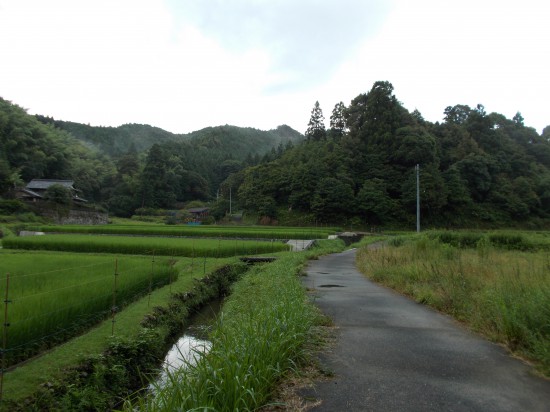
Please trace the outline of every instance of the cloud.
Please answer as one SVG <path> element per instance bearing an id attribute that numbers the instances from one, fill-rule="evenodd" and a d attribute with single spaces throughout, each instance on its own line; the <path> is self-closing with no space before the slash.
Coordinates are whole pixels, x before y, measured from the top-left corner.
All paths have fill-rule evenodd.
<path id="1" fill-rule="evenodd" d="M 366 38 L 376 32 L 380 21 L 389 8 L 390 3 L 377 0 L 342 0 L 338 1 L 288 0 L 271 1 L 267 0 L 250 1 L 244 0 L 197 2 L 192 0 L 180 1 L 174 0 L 169 2 L 170 7 L 180 22 L 193 25 L 206 35 L 213 38 L 225 48 L 238 52 L 255 49 L 264 50 L 269 54 L 272 74 L 277 72 L 277 79 L 266 88 L 270 92 L 280 92 L 299 89 L 305 89 L 328 79 L 346 57 L 352 55 Z"/>

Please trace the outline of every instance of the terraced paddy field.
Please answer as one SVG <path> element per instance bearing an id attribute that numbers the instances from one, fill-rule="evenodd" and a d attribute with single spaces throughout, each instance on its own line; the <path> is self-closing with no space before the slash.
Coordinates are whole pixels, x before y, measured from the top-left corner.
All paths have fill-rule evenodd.
<path id="1" fill-rule="evenodd" d="M 4 239 L 3 247 L 7 249 L 45 250 L 90 253 L 103 253 L 155 255 L 198 257 L 225 257 L 249 254 L 270 253 L 289 250 L 288 246 L 278 241 L 250 240 L 235 239 L 231 240 L 215 239 L 199 239 L 157 237 L 149 236 L 145 237 L 139 236 L 114 236 L 71 234 L 56 234 L 56 235 L 13 237 Z"/>
<path id="2" fill-rule="evenodd" d="M 181 225 L 175 226 L 144 224 L 118 224 L 114 225 L 98 225 L 94 226 L 76 225 L 62 225 L 34 226 L 32 230 L 47 232 L 99 234 L 137 235 L 152 236 L 204 237 L 217 238 L 238 238 L 261 239 L 326 239 L 329 235 L 334 234 L 341 229 L 333 227 L 285 227 L 253 226 L 189 226 Z"/>

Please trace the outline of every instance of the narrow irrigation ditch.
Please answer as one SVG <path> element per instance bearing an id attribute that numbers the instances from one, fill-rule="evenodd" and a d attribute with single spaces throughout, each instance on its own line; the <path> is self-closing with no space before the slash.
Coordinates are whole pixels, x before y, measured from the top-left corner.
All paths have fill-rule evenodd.
<path id="1" fill-rule="evenodd" d="M 221 299 L 229 293 L 231 285 L 250 267 L 243 263 L 234 263 L 223 267 L 195 281 L 193 288 L 186 292 L 174 292 L 166 305 L 154 307 L 141 321 L 142 328 L 136 338 L 112 337 L 106 350 L 101 355 L 89 356 L 76 366 L 64 371 L 63 377 L 56 381 L 46 382 L 31 396 L 24 400 L 3 400 L 0 406 L 1 411 L 54 410 L 109 410 L 119 407 L 126 397 L 141 391 L 147 390 L 148 381 L 157 377 L 167 351 L 178 341 L 193 315 L 213 301 Z"/>

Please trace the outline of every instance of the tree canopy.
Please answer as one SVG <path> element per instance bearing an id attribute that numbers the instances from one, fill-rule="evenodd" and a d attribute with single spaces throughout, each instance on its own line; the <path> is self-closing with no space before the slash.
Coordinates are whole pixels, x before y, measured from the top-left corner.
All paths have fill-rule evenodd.
<path id="1" fill-rule="evenodd" d="M 341 101 L 332 110 L 329 130 L 325 129 L 324 118 L 319 102 L 315 102 L 304 137 L 286 125 L 270 131 L 230 126 L 211 127 L 185 135 L 176 135 L 148 125 L 126 125 L 115 128 L 96 127 L 29 115 L 20 107 L 0 98 L 0 197 L 9 198 L 15 188 L 34 178 L 72 179 L 84 198 L 104 205 L 113 215 L 130 216 L 139 208 L 179 208 L 184 202 L 217 200 L 212 206 L 217 216 L 222 216 L 231 190 L 234 206 L 272 220 L 298 213 L 320 222 L 343 224 L 350 221 L 371 225 L 414 227 L 416 202 L 415 165 L 420 164 L 421 208 L 424 224 L 443 226 L 537 224 L 550 218 L 550 125 L 539 135 L 518 112 L 510 119 L 499 113 L 488 113 L 483 105 L 456 104 L 442 108 L 442 122 L 433 123 L 425 120 L 419 110 L 409 113 L 395 96 L 393 85 L 387 81 L 377 81 L 368 92 L 357 95 L 347 106 Z"/>

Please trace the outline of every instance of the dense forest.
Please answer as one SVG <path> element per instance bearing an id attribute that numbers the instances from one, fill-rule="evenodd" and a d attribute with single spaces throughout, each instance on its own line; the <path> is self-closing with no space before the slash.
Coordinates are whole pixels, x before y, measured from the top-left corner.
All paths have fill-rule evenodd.
<path id="1" fill-rule="evenodd" d="M 417 110 L 410 114 L 397 99 L 389 82 L 376 82 L 368 93 L 358 95 L 347 108 L 342 102 L 335 106 L 330 118 L 330 128 L 326 131 L 322 110 L 317 102 L 313 108 L 304 144 L 284 153 L 279 159 L 243 170 L 239 174 L 239 198 L 246 208 L 277 219 L 279 214 L 288 215 L 288 210 L 308 212 L 310 218 L 323 222 L 343 222 L 352 221 L 373 225 L 414 227 L 416 215 L 416 180 L 415 165 L 420 164 L 421 209 L 424 222 L 436 226 L 507 225 L 513 222 L 550 218 L 550 126 L 540 135 L 532 128 L 526 127 L 520 112 L 511 120 L 498 113 L 487 113 L 482 105 L 471 108 L 465 105 L 450 106 L 444 109 L 444 122 L 428 123 Z"/>
<path id="2" fill-rule="evenodd" d="M 186 201 L 197 200 L 208 201 L 216 196 L 221 183 L 231 174 L 248 166 L 273 159 L 289 148 L 303 140 L 303 135 L 284 125 L 269 131 L 229 126 L 209 127 L 186 135 L 177 135 L 152 126 L 131 124 L 118 127 L 97 127 L 70 122 L 60 121 L 39 115 L 31 117 L 24 109 L 0 98 L 0 197 L 7 199 L 14 196 L 14 188 L 21 187 L 33 178 L 60 179 L 71 179 L 86 199 L 105 208 L 112 214 L 120 216 L 131 216 L 138 209 L 160 209 L 181 208 Z"/>
<path id="3" fill-rule="evenodd" d="M 316 101 L 304 136 L 287 126 L 268 131 L 230 126 L 211 127 L 185 135 L 178 135 L 147 125 L 126 125 L 118 127 L 96 127 L 29 114 L 19 107 L 0 98 L 0 197 L 9 198 L 15 188 L 34 178 L 73 179 L 86 198 L 102 206 L 114 215 L 130 216 L 142 209 L 178 209 L 191 200 L 208 201 L 214 210 L 226 211 L 230 190 L 233 195 L 234 209 L 239 208 L 261 217 L 264 222 L 309 223 L 319 222 L 392 227 L 414 226 L 416 202 L 416 164 L 420 166 L 421 207 L 423 223 L 436 226 L 453 226 L 530 224 L 539 226 L 550 217 L 550 126 L 541 135 L 527 125 L 519 112 L 511 120 L 498 113 L 487 113 L 481 103 L 474 108 L 461 104 L 444 108 L 444 121 L 433 123 L 426 121 L 418 110 L 410 112 L 399 102 L 390 83 L 381 81 L 352 100 L 348 107 L 341 102 L 333 108 L 327 129 L 321 106 Z"/>

